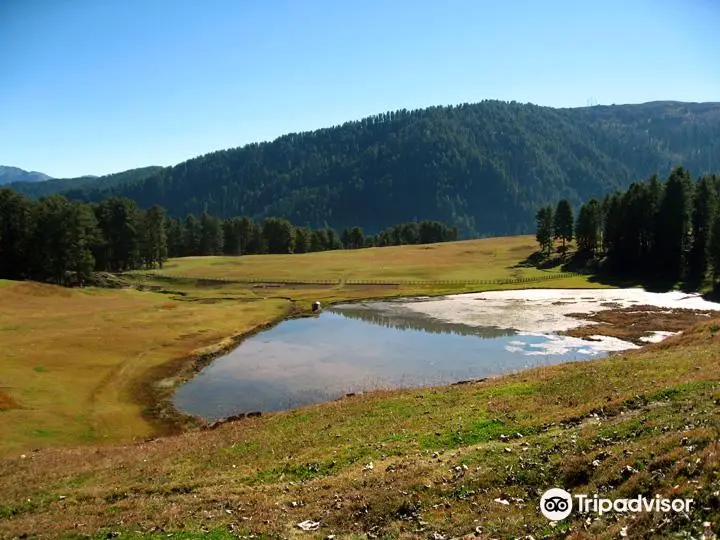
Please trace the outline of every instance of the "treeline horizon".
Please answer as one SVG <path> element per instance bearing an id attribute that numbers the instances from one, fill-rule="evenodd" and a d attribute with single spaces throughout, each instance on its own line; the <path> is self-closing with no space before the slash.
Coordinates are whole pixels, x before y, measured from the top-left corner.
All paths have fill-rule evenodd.
<path id="1" fill-rule="evenodd" d="M 713 283 L 720 275 L 720 178 L 717 174 L 703 175 L 695 181 L 684 167 L 676 167 L 664 182 L 654 175 L 647 180 L 633 183 L 624 191 L 616 191 L 599 200 L 594 198 L 581 205 L 576 220 L 568 200 L 560 200 L 555 208 L 551 205 L 540 208 L 536 214 L 537 240 L 546 256 L 552 253 L 555 240 L 563 241 L 558 251 L 563 252 L 569 241 L 576 240 L 577 256 L 588 261 L 602 262 L 602 269 L 615 276 L 655 280 L 671 283 L 681 282 L 693 289 L 699 288 L 711 273 Z"/>
<path id="2" fill-rule="evenodd" d="M 306 253 L 331 250 L 413 244 L 425 244 L 458 240 L 458 229 L 436 221 L 426 220 L 402 223 L 384 230 L 375 235 L 366 235 L 359 226 L 344 229 L 341 233 L 329 227 L 313 229 L 294 225 L 287 219 L 270 217 L 260 222 L 246 216 L 231 217 L 223 220 L 204 212 L 200 217 L 189 213 L 184 219 L 168 217 L 164 208 L 157 204 L 143 211 L 134 200 L 123 197 L 111 197 L 98 203 L 73 202 L 60 194 L 33 200 L 8 188 L 0 188 L 0 278 L 20 280 L 29 279 L 65 285 L 77 285 L 89 281 L 95 271 L 122 272 L 131 270 L 161 268 L 168 258 L 190 256 Z"/>

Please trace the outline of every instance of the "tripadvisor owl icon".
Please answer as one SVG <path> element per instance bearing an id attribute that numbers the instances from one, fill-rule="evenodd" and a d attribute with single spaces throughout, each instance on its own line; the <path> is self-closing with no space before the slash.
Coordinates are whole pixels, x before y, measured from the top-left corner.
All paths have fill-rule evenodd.
<path id="1" fill-rule="evenodd" d="M 551 521 L 558 521 L 566 518 L 572 512 L 572 498 L 571 494 L 564 490 L 559 488 L 551 488 L 543 494 L 540 500 L 540 509 L 542 514 Z"/>

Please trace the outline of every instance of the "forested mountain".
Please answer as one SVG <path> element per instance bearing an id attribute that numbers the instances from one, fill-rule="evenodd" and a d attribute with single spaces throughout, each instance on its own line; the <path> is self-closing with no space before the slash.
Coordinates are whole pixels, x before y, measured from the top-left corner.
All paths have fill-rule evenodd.
<path id="1" fill-rule="evenodd" d="M 592 197 L 599 197 L 655 173 L 666 175 L 677 165 L 684 165 L 694 176 L 720 170 L 720 103 L 653 102 L 645 104 L 562 109 L 487 100 L 477 104 L 390 112 L 326 129 L 283 136 L 274 141 L 211 153 L 162 170 L 139 181 L 68 194 L 72 197 L 97 202 L 113 194 L 133 198 L 143 209 L 159 203 L 174 217 L 205 212 L 218 216 L 248 215 L 256 219 L 275 216 L 313 227 L 328 225 L 338 230 L 358 224 L 372 234 L 394 223 L 430 219 L 458 226 L 462 236 L 525 233 L 533 230 L 536 208 L 564 198 L 574 207 Z"/>
<path id="2" fill-rule="evenodd" d="M 156 166 L 149 166 L 103 176 L 89 176 L 61 179 L 49 179 L 42 183 L 34 182 L 13 182 L 7 186 L 23 194 L 36 198 L 62 193 L 73 199 L 82 199 L 86 197 L 89 190 L 105 190 L 126 183 L 134 183 L 142 181 L 155 175 L 162 171 L 162 167 Z"/>
<path id="3" fill-rule="evenodd" d="M 34 171 L 26 171 L 17 167 L 5 166 L 0 165 L 0 185 L 10 184 L 14 182 L 21 182 L 30 183 L 41 182 L 52 178 L 42 173 Z"/>

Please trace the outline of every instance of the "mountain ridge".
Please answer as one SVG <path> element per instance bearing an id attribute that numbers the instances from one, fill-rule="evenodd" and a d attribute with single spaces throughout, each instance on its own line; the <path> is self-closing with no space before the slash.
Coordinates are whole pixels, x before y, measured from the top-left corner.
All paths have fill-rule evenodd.
<path id="1" fill-rule="evenodd" d="M 5 165 L 0 165 L 0 185 L 4 185 L 16 182 L 27 182 L 32 183 L 45 181 L 53 177 L 37 171 L 28 171 L 17 167 Z"/>
<path id="2" fill-rule="evenodd" d="M 689 168 L 694 175 L 720 171 L 720 103 L 690 103 L 667 100 L 634 105 L 599 105 L 575 108 L 559 108 L 486 99 L 479 103 L 392 111 L 312 131 L 290 133 L 269 141 L 212 152 L 125 182 L 110 182 L 103 186 L 90 182 L 80 190 L 64 192 L 70 197 L 95 202 L 112 195 L 132 197 L 144 208 L 159 203 L 175 216 L 206 211 L 217 216 L 247 215 L 258 219 L 271 216 L 284 217 L 298 224 L 341 228 L 359 224 L 372 233 L 398 222 L 431 219 L 458 226 L 465 236 L 530 233 L 537 207 L 564 197 L 576 205 L 591 197 L 598 197 L 656 173 L 663 175 L 679 164 Z"/>

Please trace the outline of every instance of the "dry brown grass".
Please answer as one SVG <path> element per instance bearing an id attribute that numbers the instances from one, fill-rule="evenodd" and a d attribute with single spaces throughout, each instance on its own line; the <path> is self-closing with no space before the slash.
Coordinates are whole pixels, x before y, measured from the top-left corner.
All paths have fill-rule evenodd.
<path id="1" fill-rule="evenodd" d="M 216 343 L 229 336 L 278 319 L 288 312 L 291 303 L 281 300 L 244 303 L 240 306 L 228 302 L 209 306 L 168 300 L 167 296 L 130 290 L 72 290 L 35 283 L 20 282 L 0 288 L 0 366 L 0 385 L 7 400 L 17 404 L 15 408 L 2 412 L 0 427 L 0 453 L 14 453 L 38 447 L 134 439 L 152 435 L 156 430 L 143 413 L 145 404 L 136 394 L 154 368 L 174 360 L 191 357 L 196 349 Z"/>
<path id="2" fill-rule="evenodd" d="M 162 270 L 162 274 L 204 277 L 314 280 L 396 280 L 400 281 L 417 280 L 486 280 L 541 276 L 548 273 L 533 267 L 522 267 L 516 266 L 538 249 L 533 236 L 516 236 L 424 245 L 414 245 L 287 255 L 270 255 L 231 257 L 186 257 L 169 261 Z"/>

